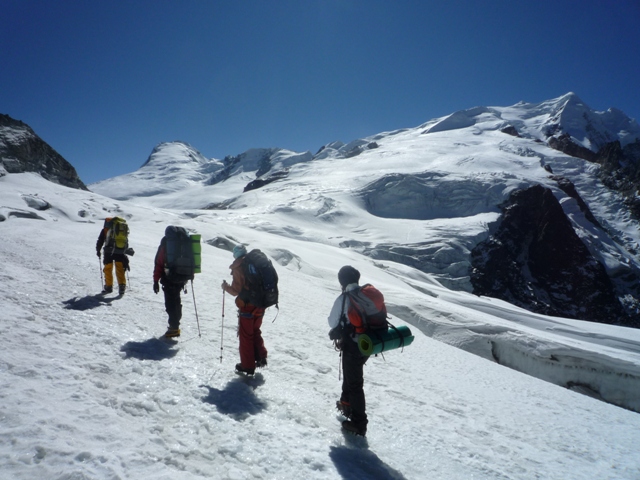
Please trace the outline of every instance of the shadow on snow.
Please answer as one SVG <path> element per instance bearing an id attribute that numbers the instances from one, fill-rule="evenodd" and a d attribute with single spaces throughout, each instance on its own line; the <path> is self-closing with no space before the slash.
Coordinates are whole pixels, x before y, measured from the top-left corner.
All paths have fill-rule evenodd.
<path id="1" fill-rule="evenodd" d="M 122 298 L 122 296 L 110 297 L 106 297 L 100 293 L 95 295 L 90 295 L 83 297 L 74 297 L 61 303 L 65 305 L 64 309 L 68 309 L 82 311 L 93 309 L 104 305 L 108 305 L 115 300 Z"/>
<path id="2" fill-rule="evenodd" d="M 208 389 L 208 395 L 202 398 L 203 402 L 214 405 L 220 413 L 227 415 L 238 421 L 246 420 L 250 415 L 255 415 L 266 409 L 267 404 L 255 395 L 254 390 L 258 387 L 264 384 L 264 377 L 258 372 L 253 378 L 249 377 L 240 377 L 230 381 L 227 384 L 222 390 L 204 385 L 200 386 Z"/>
<path id="3" fill-rule="evenodd" d="M 123 345 L 120 350 L 126 354 L 125 359 L 134 358 L 141 360 L 156 360 L 158 361 L 171 358 L 177 354 L 178 350 L 173 349 L 177 343 L 176 341 L 166 339 L 162 340 L 157 338 L 151 338 L 142 342 L 136 342 L 130 341 Z"/>
<path id="4" fill-rule="evenodd" d="M 357 437 L 352 434 L 344 432 L 345 438 L 347 445 L 343 446 L 332 446 L 329 455 L 339 473 L 344 479 L 375 480 L 406 480 L 403 474 L 385 464 L 377 455 L 369 450 L 366 438 Z"/>

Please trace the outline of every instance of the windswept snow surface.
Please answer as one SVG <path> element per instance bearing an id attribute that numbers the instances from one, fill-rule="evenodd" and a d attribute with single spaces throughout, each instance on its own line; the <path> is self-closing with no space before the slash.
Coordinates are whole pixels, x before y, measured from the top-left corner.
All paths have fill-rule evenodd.
<path id="1" fill-rule="evenodd" d="M 446 231 L 454 240 L 433 253 L 444 256 L 447 248 L 467 248 L 466 238 L 478 235 L 491 211 L 462 219 L 413 220 L 376 217 L 365 213 L 352 184 L 338 181 L 344 175 L 359 179 L 368 173 L 327 157 L 315 168 L 298 163 L 301 174 L 285 195 L 276 182 L 264 190 L 237 196 L 236 208 L 220 211 L 162 208 L 144 201 L 120 201 L 52 184 L 31 173 L 0 177 L 0 319 L 3 329 L 0 357 L 0 477 L 10 479 L 326 479 L 550 479 L 640 479 L 640 414 L 516 371 L 527 367 L 552 376 L 561 383 L 576 378 L 576 389 L 588 383 L 602 395 L 614 392 L 630 407 L 639 403 L 640 331 L 535 315 L 506 303 L 444 288 L 438 277 L 392 261 L 362 256 L 365 246 L 400 237 L 409 242 L 433 242 Z M 334 408 L 340 389 L 338 356 L 328 339 L 326 317 L 338 290 L 336 273 L 346 263 L 362 271 L 362 280 L 382 289 L 396 325 L 409 325 L 417 338 L 410 347 L 370 359 L 365 368 L 365 387 L 370 424 L 366 439 L 343 434 Z M 223 298 L 219 283 L 229 277 L 230 252 L 210 245 L 223 239 L 261 248 L 273 258 L 280 277 L 280 314 L 268 309 L 263 328 L 270 365 L 253 378 L 238 377 L 232 370 L 238 360 L 235 313 L 231 297 Z M 167 327 L 162 295 L 152 294 L 153 257 L 167 224 L 181 225 L 203 235 L 202 270 L 188 294 L 183 296 L 183 335 L 173 344 L 157 339 Z M 104 217 L 116 214 L 127 218 L 131 228 L 130 243 L 135 250 L 125 296 L 100 296 L 101 278 L 95 243 Z M 506 191 L 523 180 L 503 172 L 499 161 L 493 170 Z M 377 169 L 388 163 L 382 143 L 375 156 L 365 157 Z M 513 155 L 508 159 L 521 162 L 538 169 L 539 159 Z M 468 153 L 442 158 L 463 168 Z M 318 177 L 336 181 L 331 188 L 319 189 Z M 427 170 L 417 163 L 403 166 L 404 172 Z M 198 189 L 192 196 L 193 203 L 204 202 Z M 364 188 L 369 179 L 354 180 Z M 498 365 L 494 357 L 514 368 Z"/>

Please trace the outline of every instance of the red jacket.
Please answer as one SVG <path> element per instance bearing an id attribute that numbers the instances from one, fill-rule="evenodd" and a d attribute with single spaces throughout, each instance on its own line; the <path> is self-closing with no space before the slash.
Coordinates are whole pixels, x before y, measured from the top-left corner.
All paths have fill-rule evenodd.
<path id="1" fill-rule="evenodd" d="M 153 277 L 154 283 L 159 281 L 163 278 L 165 273 L 164 268 L 166 256 L 166 249 L 164 237 L 157 251 L 154 264 L 154 268 Z"/>

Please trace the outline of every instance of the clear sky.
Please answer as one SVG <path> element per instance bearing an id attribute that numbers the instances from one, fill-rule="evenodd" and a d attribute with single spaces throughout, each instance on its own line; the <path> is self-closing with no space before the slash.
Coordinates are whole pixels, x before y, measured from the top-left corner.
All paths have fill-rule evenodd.
<path id="1" fill-rule="evenodd" d="M 207 157 L 221 159 L 257 147 L 279 147 L 315 153 L 322 145 L 338 140 L 345 142 L 389 130 L 417 126 L 431 119 L 476 106 L 509 106 L 519 101 L 539 102 L 573 91 L 595 110 L 618 108 L 640 121 L 640 0 L 441 0 L 224 0 L 154 0 L 100 1 L 0 0 L 0 112 L 31 125 L 34 131 L 76 167 L 83 182 L 89 183 L 137 170 L 159 142 L 179 140 L 189 143 Z"/>

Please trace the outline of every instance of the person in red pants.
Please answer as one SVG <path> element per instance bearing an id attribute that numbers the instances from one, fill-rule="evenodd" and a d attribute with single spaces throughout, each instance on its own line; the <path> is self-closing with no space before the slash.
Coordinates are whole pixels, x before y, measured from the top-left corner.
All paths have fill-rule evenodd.
<path id="1" fill-rule="evenodd" d="M 255 368 L 265 367 L 267 363 L 267 352 L 261 332 L 261 327 L 265 309 L 251 304 L 248 300 L 249 296 L 244 272 L 243 263 L 247 251 L 245 245 L 237 245 L 233 250 L 234 261 L 230 266 L 233 281 L 229 285 L 225 279 L 222 284 L 222 289 L 231 295 L 236 297 L 235 303 L 238 308 L 238 327 L 240 362 L 235 366 L 236 372 L 252 376 L 255 372 Z"/>

